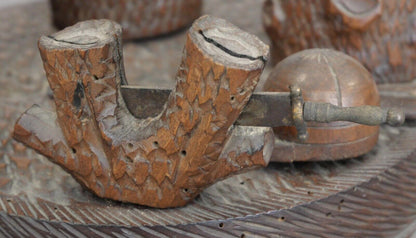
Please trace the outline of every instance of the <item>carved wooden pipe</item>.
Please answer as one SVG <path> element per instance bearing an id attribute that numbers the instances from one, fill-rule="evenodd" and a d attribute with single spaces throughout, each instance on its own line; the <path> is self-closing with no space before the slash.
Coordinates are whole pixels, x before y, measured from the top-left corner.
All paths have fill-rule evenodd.
<path id="1" fill-rule="evenodd" d="M 50 36 L 42 36 L 39 42 L 39 48 L 49 83 L 53 91 L 57 114 L 46 111 L 35 105 L 22 115 L 15 125 L 14 138 L 40 152 L 72 174 L 80 183 L 101 197 L 161 208 L 186 205 L 207 186 L 234 173 L 250 168 L 268 165 L 273 145 L 273 131 L 268 128 L 232 126 L 251 96 L 268 57 L 268 47 L 257 38 L 220 19 L 206 16 L 196 21 L 188 32 L 182 60 L 176 77 L 177 83 L 168 100 L 162 113 L 153 118 L 139 119 L 129 113 L 120 93 L 120 85 L 127 83 L 124 73 L 121 46 L 121 26 L 108 20 L 95 20 L 82 22 Z"/>

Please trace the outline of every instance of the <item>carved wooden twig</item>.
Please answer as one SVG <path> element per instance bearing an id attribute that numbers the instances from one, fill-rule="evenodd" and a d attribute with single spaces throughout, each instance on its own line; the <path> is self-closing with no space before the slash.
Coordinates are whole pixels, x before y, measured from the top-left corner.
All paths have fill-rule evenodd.
<path id="1" fill-rule="evenodd" d="M 22 115 L 15 127 L 14 137 L 45 155 L 68 171 L 82 184 L 101 197 L 156 207 L 168 207 L 184 205 L 200 193 L 202 189 L 218 180 L 247 168 L 267 165 L 273 147 L 273 133 L 269 128 L 231 127 L 249 99 L 257 83 L 268 55 L 268 47 L 255 37 L 220 19 L 206 16 L 195 22 L 188 33 L 182 61 L 176 77 L 177 85 L 170 95 L 162 113 L 153 118 L 139 119 L 130 114 L 120 94 L 120 84 L 126 83 L 123 66 L 121 44 L 121 27 L 115 23 L 107 20 L 98 20 L 82 22 L 55 34 L 41 37 L 39 47 L 49 83 L 53 91 L 57 115 L 34 106 Z"/>

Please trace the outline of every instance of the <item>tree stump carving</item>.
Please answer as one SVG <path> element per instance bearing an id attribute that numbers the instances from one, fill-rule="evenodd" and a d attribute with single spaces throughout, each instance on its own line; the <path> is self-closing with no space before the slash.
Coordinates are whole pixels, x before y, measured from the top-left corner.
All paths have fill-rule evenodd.
<path id="1" fill-rule="evenodd" d="M 153 118 L 137 119 L 129 112 L 120 93 L 120 85 L 127 83 L 124 73 L 121 45 L 121 26 L 109 20 L 94 20 L 82 22 L 52 35 L 40 37 L 39 47 L 47 77 L 54 95 L 56 113 L 43 110 L 38 106 L 34 106 L 26 111 L 15 124 L 14 138 L 43 154 L 73 175 L 79 182 L 98 196 L 121 201 L 162 208 L 186 205 L 206 187 L 218 180 L 245 169 L 267 165 L 273 148 L 273 131 L 269 128 L 232 126 L 248 101 L 258 81 L 268 56 L 268 47 L 257 38 L 220 19 L 206 16 L 197 20 L 188 32 L 182 60 L 176 77 L 177 83 L 161 114 Z"/>
<path id="2" fill-rule="evenodd" d="M 416 26 L 415 22 L 416 16 L 416 5 L 414 0 L 393 1 L 389 0 L 328 0 L 306 1 L 301 0 L 291 1 L 268 0 L 264 2 L 263 15 L 263 23 L 271 42 L 272 61 L 276 63 L 295 53 L 306 49 L 319 48 L 328 48 L 341 51 L 353 57 L 363 64 L 372 74 L 377 84 L 392 83 L 402 83 L 411 82 L 416 76 L 415 59 L 416 49 L 415 45 L 416 39 L 414 33 Z"/>

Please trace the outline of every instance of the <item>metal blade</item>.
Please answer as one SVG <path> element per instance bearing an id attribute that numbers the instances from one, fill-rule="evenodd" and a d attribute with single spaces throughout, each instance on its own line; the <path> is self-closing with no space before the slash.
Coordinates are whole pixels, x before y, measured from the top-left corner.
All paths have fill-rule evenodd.
<path id="1" fill-rule="evenodd" d="M 253 94 L 240 116 L 235 123 L 236 125 L 251 126 L 258 126 L 271 127 L 293 125 L 290 97 L 288 92 L 259 92 Z M 145 88 L 137 86 L 123 85 L 121 88 L 123 98 L 130 112 L 136 117 L 142 119 L 156 116 L 162 111 L 171 91 L 170 89 L 165 89 Z"/>
<path id="2" fill-rule="evenodd" d="M 293 125 L 291 104 L 290 93 L 286 92 L 257 92 L 252 95 L 248 103 L 244 109 L 235 123 L 236 125 L 255 126 L 264 126 L 269 127 L 286 126 Z"/>

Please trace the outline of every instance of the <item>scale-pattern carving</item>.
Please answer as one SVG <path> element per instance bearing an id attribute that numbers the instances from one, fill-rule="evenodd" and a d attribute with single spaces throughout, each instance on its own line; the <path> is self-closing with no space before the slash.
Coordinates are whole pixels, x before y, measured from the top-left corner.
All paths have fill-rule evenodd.
<path id="1" fill-rule="evenodd" d="M 208 27 L 221 27 L 228 30 L 237 31 L 234 26 L 216 18 L 205 17 L 198 20 L 188 34 L 183 57 L 176 79 L 177 84 L 170 96 L 162 113 L 156 117 L 139 120 L 128 111 L 120 93 L 120 85 L 126 82 L 122 61 L 120 25 L 109 21 L 89 21 L 80 23 L 51 36 L 40 38 L 39 46 L 47 77 L 54 96 L 57 114 L 49 113 L 35 106 L 22 115 L 15 127 L 15 138 L 35 149 L 66 169 L 79 181 L 99 196 L 122 201 L 157 207 L 181 206 L 190 201 L 206 187 L 217 180 L 246 168 L 266 166 L 270 158 L 273 139 L 271 128 L 230 129 L 251 96 L 264 66 L 264 61 L 243 59 L 243 64 L 222 60 L 221 54 L 228 54 L 224 51 L 210 52 L 211 43 L 205 42 L 199 31 Z M 249 44 L 259 49 L 260 56 L 267 58 L 268 48 L 252 35 Z M 234 141 L 243 139 L 251 141 L 246 147 L 237 147 Z M 240 130 L 251 130 L 247 133 L 232 134 Z M 203 44 L 209 45 L 201 48 Z"/>
<path id="2" fill-rule="evenodd" d="M 288 236 L 292 232 L 284 229 L 294 228 L 293 234 L 306 233 L 313 227 L 298 223 L 286 215 L 275 213 L 282 209 L 288 212 L 295 208 L 303 221 L 309 221 L 307 215 L 315 214 L 319 217 L 326 217 L 326 211 L 308 209 L 315 201 L 326 202 L 328 197 L 332 197 L 334 205 L 338 204 L 342 198 L 346 207 L 353 207 L 349 200 L 337 194 L 347 195 L 355 190 L 365 192 L 370 186 L 366 182 L 373 178 L 380 178 L 371 182 L 371 187 L 381 190 L 377 198 L 370 193 L 362 193 L 371 203 L 369 207 L 358 210 L 344 209 L 339 210 L 337 205 L 330 206 L 338 213 L 318 224 L 327 225 L 326 236 L 341 237 L 344 230 L 353 231 L 360 237 L 360 232 L 368 237 L 396 236 L 409 237 L 415 230 L 415 172 L 415 156 L 409 154 L 415 149 L 416 133 L 412 123 L 400 128 L 381 127 L 379 144 L 372 152 L 363 157 L 333 162 L 290 163 L 272 163 L 269 167 L 233 176 L 206 189 L 191 203 L 186 206 L 173 209 L 153 209 L 132 204 L 122 204 L 98 198 L 84 189 L 67 173 L 41 155 L 14 140 L 11 136 L 14 122 L 23 111 L 35 102 L 46 108 L 51 107 L 53 103 L 48 96 L 48 85 L 35 43 L 42 32 L 53 32 L 54 28 L 49 23 L 50 11 L 46 2 L 28 3 L 0 10 L 0 68 L 0 99 L 0 181 L 10 181 L 0 188 L 0 237 L 130 237 L 171 237 L 176 235 L 180 237 L 237 237 L 244 233 L 246 238 L 255 233 L 259 237 Z M 124 55 L 129 82 L 149 86 L 164 85 L 173 86 L 170 76 L 175 74 L 185 33 L 167 38 L 161 38 L 138 44 L 134 42 L 125 43 Z M 259 11 L 245 11 L 244 20 L 236 9 L 259 8 L 262 2 L 249 0 L 205 0 L 208 13 L 226 17 L 249 31 L 262 36 Z M 384 201 L 399 199 L 405 194 L 413 199 L 405 200 L 398 206 L 382 206 Z M 263 226 L 262 216 L 269 216 L 274 213 L 269 226 Z M 28 167 L 17 167 L 17 160 L 30 160 Z M 377 182 L 394 184 L 387 189 L 383 186 L 372 187 Z M 372 216 L 372 211 L 389 214 L 389 216 Z M 160 55 L 164 56 L 164 67 L 157 63 Z M 239 219 L 238 227 L 226 222 Z M 361 222 L 357 223 L 350 219 L 359 215 Z M 265 229 L 251 232 L 249 227 Z M 344 222 L 342 218 L 350 215 L 349 222 Z M 371 226 L 362 227 L 367 222 L 371 220 Z M 309 236 L 321 235 L 309 231 Z M 407 177 L 406 183 L 399 182 Z M 402 173 L 402 169 L 407 169 L 407 173 Z M 388 173 L 396 176 L 383 176 Z M 286 217 L 282 222 L 281 215 Z"/>
<path id="3" fill-rule="evenodd" d="M 59 236 L 96 237 L 169 237 L 173 236 L 198 237 L 202 236 L 219 237 L 251 236 L 262 237 L 297 237 L 307 235 L 319 238 L 323 233 L 327 236 L 340 237 L 392 237 L 400 231 L 404 237 L 415 231 L 413 226 L 408 227 L 416 217 L 416 209 L 414 205 L 415 190 L 414 175 L 416 171 L 416 151 L 411 142 L 416 139 L 415 128 L 401 129 L 402 137 L 396 137 L 398 131 L 385 128 L 382 132 L 386 144 L 376 154 L 346 161 L 311 163 L 288 165 L 278 164 L 269 168 L 240 175 L 238 179 L 232 178 L 219 184 L 212 189 L 221 190 L 216 192 L 210 191 L 196 203 L 183 208 L 167 209 L 145 209 L 132 206 L 123 207 L 119 206 L 96 205 L 92 208 L 75 204 L 71 206 L 60 205 L 39 199 L 35 202 L 3 197 L 0 201 L 0 208 L 9 214 L 0 213 L 0 235 L 25 236 L 41 237 L 47 235 Z M 225 190 L 237 194 L 240 190 L 241 196 L 229 196 L 222 194 Z M 47 222 L 56 218 L 61 222 Z M 24 218 L 17 214 L 28 214 Z M 388 168 L 381 172 L 379 167 Z M 365 178 L 360 175 L 366 173 Z"/>

